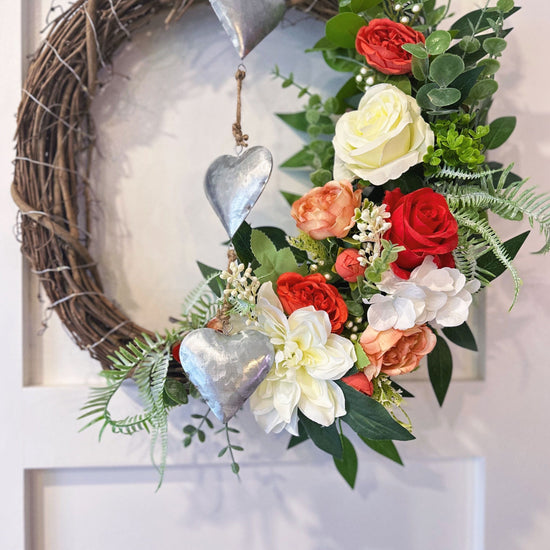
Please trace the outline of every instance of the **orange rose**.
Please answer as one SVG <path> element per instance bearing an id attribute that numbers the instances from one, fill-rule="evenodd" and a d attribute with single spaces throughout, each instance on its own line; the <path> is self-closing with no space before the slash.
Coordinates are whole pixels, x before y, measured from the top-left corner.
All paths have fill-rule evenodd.
<path id="1" fill-rule="evenodd" d="M 323 186 L 314 188 L 294 203 L 291 210 L 291 216 L 295 219 L 297 227 L 313 238 L 319 240 L 331 237 L 344 238 L 355 223 L 354 219 L 355 209 L 359 207 L 361 202 L 361 190 L 354 191 L 350 181 L 330 181 Z"/>
<path id="2" fill-rule="evenodd" d="M 358 391 L 372 397 L 374 389 L 373 384 L 367 377 L 364 372 L 360 372 L 355 374 L 344 377 L 340 380 L 348 385 L 352 387 Z"/>
<path id="3" fill-rule="evenodd" d="M 419 325 L 403 331 L 392 328 L 381 332 L 375 330 L 369 326 L 364 332 L 360 339 L 361 346 L 370 360 L 369 364 L 364 371 L 370 380 L 381 372 L 391 376 L 408 373 L 415 369 L 423 357 L 432 351 L 436 343 L 436 335 L 425 325 Z"/>

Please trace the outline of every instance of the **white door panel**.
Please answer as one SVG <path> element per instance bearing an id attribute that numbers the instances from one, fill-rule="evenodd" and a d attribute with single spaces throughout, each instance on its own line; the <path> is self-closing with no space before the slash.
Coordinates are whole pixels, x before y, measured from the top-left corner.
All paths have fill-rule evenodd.
<path id="1" fill-rule="evenodd" d="M 12 174 L 14 120 L 25 57 L 35 49 L 51 1 L 7 2 L 0 23 L 0 51 L 10 51 L 4 60 L 5 83 L 0 94 L 0 155 L 5 192 L 0 208 L 2 269 L 0 280 L 3 312 L 0 323 L 4 365 L 0 387 L 0 412 L 4 429 L 0 463 L 5 497 L 0 507 L 0 548 L 10 550 L 145 549 L 178 544 L 184 548 L 340 550 L 349 548 L 426 550 L 543 549 L 550 543 L 550 479 L 545 462 L 550 450 L 545 406 L 550 379 L 547 345 L 550 301 L 549 259 L 529 255 L 542 241 L 532 234 L 516 262 L 525 279 L 518 305 L 508 314 L 513 285 L 505 276 L 489 290 L 486 309 L 485 356 L 461 356 L 444 407 L 440 410 L 424 375 L 406 385 L 417 397 L 407 403 L 418 440 L 398 445 L 407 466 L 402 468 L 359 447 L 360 467 L 356 490 L 351 492 L 326 458 L 308 442 L 286 453 L 286 436 L 264 436 L 248 412 L 240 413 L 241 484 L 216 452 L 224 444 L 213 437 L 183 450 L 180 433 L 191 411 L 175 411 L 171 424 L 169 464 L 163 488 L 155 494 L 157 476 L 149 461 L 148 438 L 142 433 L 129 438 L 106 433 L 98 445 L 96 427 L 81 433 L 76 419 L 99 366 L 75 346 L 55 316 L 48 319 L 47 304 L 39 302 L 37 282 L 22 264 L 13 235 L 15 209 L 6 197 Z M 117 56 L 110 82 L 93 103 L 98 130 L 98 151 L 93 168 L 96 187 L 94 254 L 99 260 L 106 289 L 136 321 L 161 330 L 169 315 L 177 315 L 182 298 L 199 279 L 195 259 L 214 266 L 225 263 L 224 234 L 202 193 L 202 179 L 207 166 L 218 155 L 231 152 L 235 94 L 233 74 L 239 61 L 207 3 L 193 7 L 181 22 L 165 33 L 160 22 L 139 36 Z M 546 2 L 532 0 L 513 19 L 514 28 L 498 79 L 501 87 L 492 117 L 517 114 L 518 126 L 510 141 L 493 155 L 497 160 L 517 159 L 517 171 L 548 190 L 550 108 L 546 93 L 550 80 L 540 56 L 545 50 Z M 322 91 L 336 90 L 340 80 L 313 55 L 300 53 L 318 39 L 323 25 L 304 22 L 301 14 L 292 25 L 288 21 L 247 57 L 243 97 L 243 128 L 252 143 L 268 145 L 279 164 L 300 148 L 301 140 L 272 114 L 298 110 L 303 102 L 269 76 L 273 65 Z M 306 190 L 305 181 L 277 169 L 251 217 L 252 223 L 293 228 L 279 190 Z M 496 220 L 497 230 L 508 238 L 527 227 Z M 135 394 L 130 389 L 113 405 L 122 411 L 135 406 Z M 456 12 L 473 7 L 474 1 L 460 0 Z M 38 337 L 44 318 L 49 328 Z"/>

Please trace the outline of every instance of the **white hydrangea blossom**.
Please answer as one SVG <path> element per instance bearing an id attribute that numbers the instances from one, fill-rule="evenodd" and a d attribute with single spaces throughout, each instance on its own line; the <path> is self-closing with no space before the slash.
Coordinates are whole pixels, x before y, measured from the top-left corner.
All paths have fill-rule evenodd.
<path id="1" fill-rule="evenodd" d="M 323 426 L 330 426 L 335 419 L 346 414 L 344 394 L 334 381 L 342 377 L 353 365 L 356 360 L 354 346 L 348 339 L 332 333 L 328 314 L 324 311 L 317 311 L 311 306 L 296 310 L 287 318 L 270 282 L 262 284 L 258 296 L 257 312 L 258 316 L 258 329 L 269 337 L 275 349 L 275 361 L 269 373 L 250 398 L 250 405 L 256 420 L 265 431 L 278 433 L 284 429 L 297 436 L 298 410 L 315 422 Z"/>
<path id="2" fill-rule="evenodd" d="M 376 286 L 387 295 L 376 294 L 369 301 L 368 322 L 375 330 L 382 331 L 392 328 L 404 330 L 429 322 L 445 327 L 457 326 L 466 321 L 472 300 L 472 294 L 478 291 L 481 285 L 477 279 L 467 282 L 464 275 L 457 268 L 437 268 L 432 256 L 427 256 L 422 264 L 413 270 L 408 280 L 399 278 L 390 270 L 384 274 L 382 281 Z"/>
<path id="3" fill-rule="evenodd" d="M 359 252 L 359 262 L 361 266 L 365 267 L 372 264 L 375 259 L 379 257 L 382 249 L 381 240 L 383 236 L 391 227 L 391 222 L 387 221 L 391 213 L 386 211 L 386 205 L 384 204 L 377 206 L 366 198 L 361 209 L 355 209 L 355 220 L 358 233 L 353 235 L 353 239 L 363 244 Z"/>

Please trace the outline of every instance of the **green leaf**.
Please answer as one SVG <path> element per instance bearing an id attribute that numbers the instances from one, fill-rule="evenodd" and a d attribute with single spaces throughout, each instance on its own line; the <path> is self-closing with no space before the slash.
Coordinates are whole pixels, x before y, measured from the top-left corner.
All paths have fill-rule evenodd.
<path id="1" fill-rule="evenodd" d="M 434 81 L 441 87 L 446 87 L 463 72 L 465 68 L 463 60 L 459 56 L 452 54 L 442 54 L 434 59 L 430 65 L 429 76 Z"/>
<path id="2" fill-rule="evenodd" d="M 314 156 L 311 152 L 307 146 L 300 151 L 285 161 L 280 165 L 280 168 L 294 168 L 311 167 L 313 160 Z"/>
<path id="3" fill-rule="evenodd" d="M 365 25 L 365 19 L 354 13 L 340 13 L 327 21 L 326 26 L 326 38 L 332 43 L 338 47 L 345 48 L 355 48 L 355 38 L 359 29 Z"/>
<path id="4" fill-rule="evenodd" d="M 354 346 L 356 352 L 357 360 L 356 364 L 358 369 L 362 370 L 371 363 L 370 361 L 358 340 Z"/>
<path id="5" fill-rule="evenodd" d="M 320 51 L 335 49 L 337 46 L 330 41 L 327 37 L 322 37 L 314 46 L 313 48 L 305 49 L 306 53 Z"/>
<path id="6" fill-rule="evenodd" d="M 397 76 L 392 76 L 386 77 L 386 82 L 387 82 L 395 86 L 407 95 L 411 95 L 412 90 L 411 83 L 408 77 L 404 75 Z"/>
<path id="7" fill-rule="evenodd" d="M 500 68 L 500 62 L 495 59 L 486 58 L 488 59 L 483 59 L 478 62 L 478 67 L 482 67 L 482 76 L 491 76 L 495 74 Z"/>
<path id="8" fill-rule="evenodd" d="M 461 94 L 461 100 L 464 101 L 468 96 L 472 88 L 477 81 L 483 70 L 478 67 L 473 68 L 464 72 L 460 75 L 451 83 L 450 87 L 460 90 Z"/>
<path id="9" fill-rule="evenodd" d="M 355 485 L 358 468 L 358 461 L 356 452 L 352 443 L 343 433 L 341 436 L 341 440 L 343 451 L 341 459 L 335 458 L 333 459 L 336 467 L 339 472 L 351 488 L 353 489 Z"/>
<path id="10" fill-rule="evenodd" d="M 411 63 L 411 68 L 414 78 L 420 81 L 426 81 L 428 77 L 429 71 L 429 63 L 428 59 L 420 59 L 416 57 L 413 57 Z"/>
<path id="11" fill-rule="evenodd" d="M 489 55 L 498 56 L 503 52 L 507 45 L 506 41 L 504 39 L 496 37 L 486 38 L 483 42 L 483 48 Z"/>
<path id="12" fill-rule="evenodd" d="M 438 55 L 443 53 L 447 50 L 450 45 L 451 41 L 451 35 L 449 32 L 442 30 L 436 30 L 429 35 L 426 39 L 425 48 L 428 54 L 433 55 Z"/>
<path id="13" fill-rule="evenodd" d="M 477 82 L 472 88 L 468 97 L 468 101 L 478 101 L 487 98 L 494 94 L 498 89 L 498 83 L 494 80 L 490 79 L 486 79 Z"/>
<path id="14" fill-rule="evenodd" d="M 276 113 L 276 116 L 280 118 L 284 122 L 288 125 L 297 130 L 305 132 L 307 131 L 308 123 L 306 119 L 306 115 L 305 110 L 301 112 L 293 113 Z"/>
<path id="15" fill-rule="evenodd" d="M 428 356 L 428 369 L 430 381 L 440 406 L 443 404 L 452 376 L 452 356 L 448 345 L 444 339 L 437 335 L 437 341 L 436 346 Z"/>
<path id="16" fill-rule="evenodd" d="M 516 126 L 516 116 L 508 116 L 496 119 L 490 123 L 490 132 L 482 140 L 483 145 L 488 149 L 495 149 L 503 145 L 513 132 Z"/>
<path id="17" fill-rule="evenodd" d="M 430 91 L 438 88 L 438 84 L 431 82 L 422 86 L 418 91 L 416 97 L 417 102 L 420 107 L 424 110 L 431 110 L 436 108 L 431 102 L 428 95 Z"/>
<path id="18" fill-rule="evenodd" d="M 345 101 L 352 97 L 357 95 L 361 92 L 357 86 L 357 83 L 354 76 L 346 81 L 346 82 L 339 90 L 335 96 L 340 100 L 340 106 L 341 112 L 336 114 L 344 113 L 346 108 Z"/>
<path id="19" fill-rule="evenodd" d="M 411 440 L 416 438 L 406 429 L 394 420 L 387 410 L 379 403 L 373 399 L 349 386 L 341 381 L 337 381 L 338 386 L 342 389 L 345 397 L 347 414 L 342 419 L 360 436 L 375 440 L 384 440 L 388 439 L 401 440 Z"/>
<path id="20" fill-rule="evenodd" d="M 468 13 L 454 22 L 449 30 L 456 31 L 455 38 L 461 38 L 472 35 L 472 29 L 476 29 L 474 34 L 478 34 L 491 28 L 489 20 L 497 18 L 499 14 L 499 10 L 495 8 L 490 8 L 485 10 L 479 9 Z M 514 7 L 504 15 L 505 19 L 520 9 L 518 7 Z"/>
<path id="21" fill-rule="evenodd" d="M 316 170 L 310 174 L 310 179 L 312 183 L 316 186 L 322 186 L 333 179 L 332 173 L 328 170 L 322 168 L 317 170 Z"/>
<path id="22" fill-rule="evenodd" d="M 428 98 L 435 106 L 440 107 L 451 105 L 459 101 L 461 97 L 461 93 L 458 89 L 452 88 L 436 88 L 428 92 Z"/>
<path id="23" fill-rule="evenodd" d="M 350 7 L 353 12 L 358 13 L 365 11 L 374 7 L 381 3 L 384 0 L 351 0 Z"/>
<path id="24" fill-rule="evenodd" d="M 188 404 L 188 397 L 186 389 L 183 383 L 175 379 L 171 378 L 167 378 L 165 382 L 164 389 L 169 398 L 177 405 Z"/>
<path id="25" fill-rule="evenodd" d="M 239 464 L 238 464 L 235 462 L 234 461 L 231 465 L 231 469 L 234 474 L 238 475 L 238 474 L 240 470 Z"/>
<path id="26" fill-rule="evenodd" d="M 241 225 L 231 240 L 237 254 L 241 262 L 245 264 L 258 265 L 250 248 L 250 243 L 252 228 L 245 220 Z"/>
<path id="27" fill-rule="evenodd" d="M 479 39 L 471 36 L 464 36 L 460 41 L 457 46 L 463 51 L 470 54 L 475 52 L 479 50 L 481 46 Z"/>
<path id="28" fill-rule="evenodd" d="M 309 437 L 302 423 L 298 421 L 298 431 L 300 433 L 296 436 L 292 435 L 289 441 L 287 448 L 288 449 L 292 448 L 303 442 L 310 438 Z"/>
<path id="29" fill-rule="evenodd" d="M 327 50 L 322 52 L 323 58 L 329 67 L 338 72 L 353 72 L 357 69 L 358 63 L 352 59 L 355 54 L 355 50 L 339 48 L 334 50 Z"/>
<path id="30" fill-rule="evenodd" d="M 341 459 L 343 455 L 342 443 L 335 423 L 325 427 L 311 420 L 302 413 L 298 412 L 300 421 L 303 425 L 306 432 L 316 446 L 334 457 Z"/>
<path id="31" fill-rule="evenodd" d="M 403 49 L 409 53 L 414 57 L 420 59 L 428 59 L 428 53 L 423 43 L 411 44 L 407 43 L 402 45 L 402 49 Z"/>
<path id="32" fill-rule="evenodd" d="M 403 462 L 393 441 L 389 440 L 373 440 L 361 437 L 362 441 L 369 447 L 376 452 L 393 461 L 403 466 Z"/>
<path id="33" fill-rule="evenodd" d="M 285 199 L 290 206 L 292 206 L 294 202 L 301 198 L 301 195 L 296 194 L 284 191 L 280 191 L 281 194 Z"/>
<path id="34" fill-rule="evenodd" d="M 431 27 L 435 26 L 440 23 L 443 19 L 447 10 L 446 6 L 441 6 L 436 9 L 426 12 L 426 21 L 427 25 Z"/>
<path id="35" fill-rule="evenodd" d="M 478 351 L 477 345 L 474 336 L 466 322 L 456 327 L 443 327 L 442 331 L 444 334 L 450 341 L 459 346 L 474 351 Z"/>
<path id="36" fill-rule="evenodd" d="M 504 272 L 506 268 L 496 257 L 493 251 L 488 251 L 477 260 L 477 266 L 493 275 L 484 274 L 484 277 L 489 281 L 493 280 Z M 514 259 L 530 232 L 529 230 L 502 243 L 508 254 L 512 260 Z"/>
<path id="37" fill-rule="evenodd" d="M 216 296 L 221 297 L 225 288 L 225 284 L 218 276 L 211 280 L 208 285 L 212 291 Z M 197 264 L 201 273 L 205 279 L 207 279 L 216 273 L 220 274 L 220 270 L 206 265 L 198 261 L 197 260 Z"/>
<path id="38" fill-rule="evenodd" d="M 498 0 L 496 5 L 499 10 L 504 13 L 506 13 L 510 11 L 514 8 L 514 1 L 512 0 Z"/>

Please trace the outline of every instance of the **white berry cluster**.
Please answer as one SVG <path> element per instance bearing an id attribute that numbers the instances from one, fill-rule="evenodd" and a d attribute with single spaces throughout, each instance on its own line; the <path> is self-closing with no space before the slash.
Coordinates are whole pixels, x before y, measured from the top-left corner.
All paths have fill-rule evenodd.
<path id="1" fill-rule="evenodd" d="M 355 209 L 355 216 L 356 226 L 358 233 L 353 235 L 353 239 L 358 241 L 363 244 L 360 251 L 359 261 L 362 266 L 369 266 L 375 259 L 379 257 L 382 249 L 381 240 L 386 231 L 391 228 L 391 222 L 387 221 L 391 214 L 386 211 L 386 204 L 378 206 L 366 198 L 361 209 Z"/>
<path id="2" fill-rule="evenodd" d="M 227 269 L 220 274 L 220 279 L 227 281 L 228 287 L 223 291 L 226 296 L 247 302 L 251 304 L 255 304 L 257 292 L 260 286 L 258 278 L 252 275 L 252 268 L 249 266 L 245 268 L 244 264 L 232 260 Z"/>

